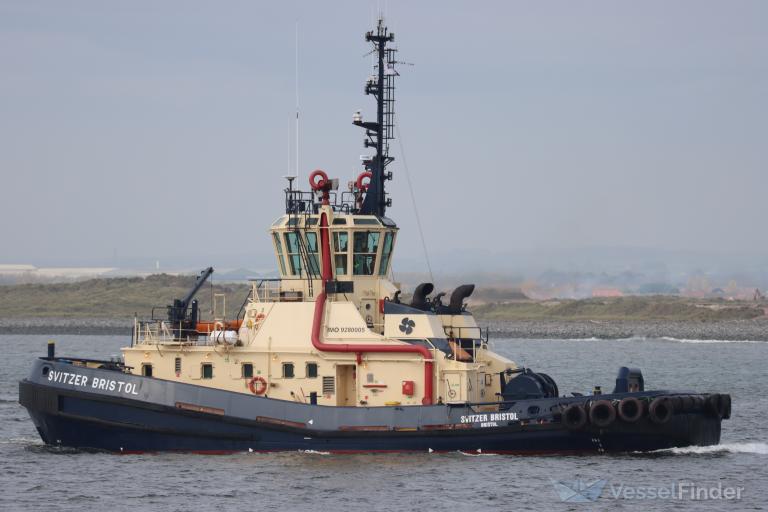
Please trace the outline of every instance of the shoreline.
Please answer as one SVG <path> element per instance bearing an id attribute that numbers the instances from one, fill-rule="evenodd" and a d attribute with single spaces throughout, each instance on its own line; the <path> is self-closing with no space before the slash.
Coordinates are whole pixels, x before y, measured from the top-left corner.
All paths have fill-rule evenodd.
<path id="1" fill-rule="evenodd" d="M 687 340 L 768 341 L 768 317 L 750 320 L 696 321 L 684 320 L 612 320 L 608 321 L 582 320 L 506 320 L 478 321 L 480 325 L 489 329 L 491 339 L 507 338 L 514 339 L 593 339 L 668 338 Z M 44 318 L 0 318 L 0 335 L 20 334 L 25 335 L 131 335 L 133 319 L 48 317 Z"/>
<path id="2" fill-rule="evenodd" d="M 500 320 L 488 322 L 491 338 L 535 339 L 614 339 L 649 338 L 654 339 L 671 338 L 681 340 L 764 341 L 768 341 L 768 318 L 749 320 L 694 321 L 686 320 L 604 320 L 598 321 L 586 320 Z"/>

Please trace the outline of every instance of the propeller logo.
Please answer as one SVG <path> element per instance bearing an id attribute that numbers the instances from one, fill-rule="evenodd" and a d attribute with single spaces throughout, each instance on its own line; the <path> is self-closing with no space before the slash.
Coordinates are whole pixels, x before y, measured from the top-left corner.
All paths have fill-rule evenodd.
<path id="1" fill-rule="evenodd" d="M 416 325 L 414 321 L 406 317 L 404 317 L 399 326 L 400 331 L 408 335 L 412 333 L 415 326 Z"/>

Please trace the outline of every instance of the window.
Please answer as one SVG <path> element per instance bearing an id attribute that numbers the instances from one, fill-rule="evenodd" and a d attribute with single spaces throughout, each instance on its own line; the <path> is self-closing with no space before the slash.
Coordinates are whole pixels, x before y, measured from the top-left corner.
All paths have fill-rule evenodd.
<path id="1" fill-rule="evenodd" d="M 286 274 L 286 270 L 285 265 L 283 258 L 283 254 L 282 245 L 279 237 L 277 233 L 273 233 L 273 236 L 276 248 L 280 269 L 281 274 L 284 275 Z"/>
<path id="2" fill-rule="evenodd" d="M 380 225 L 379 221 L 375 218 L 355 218 L 354 220 L 354 224 L 357 225 Z"/>
<path id="3" fill-rule="evenodd" d="M 283 363 L 282 367 L 283 373 L 283 378 L 294 378 L 294 364 L 292 363 Z"/>
<path id="4" fill-rule="evenodd" d="M 333 225 L 346 225 L 347 223 L 347 219 L 338 217 L 333 219 Z"/>
<path id="5" fill-rule="evenodd" d="M 309 274 L 318 276 L 320 275 L 320 271 L 318 255 L 318 250 L 317 233 L 313 232 L 307 232 L 306 234 L 308 258 L 309 262 Z"/>
<path id="6" fill-rule="evenodd" d="M 148 377 L 152 377 L 153 375 L 153 369 L 152 364 L 148 364 L 144 363 L 146 364 L 142 364 L 142 375 Z"/>
<path id="7" fill-rule="evenodd" d="M 354 232 L 354 239 L 353 275 L 373 275 L 376 261 L 376 254 L 378 250 L 379 238 L 380 233 L 376 232 Z"/>
<path id="8" fill-rule="evenodd" d="M 253 364 L 251 363 L 243 363 L 242 366 L 242 377 L 245 378 L 252 378 L 253 376 Z"/>
<path id="9" fill-rule="evenodd" d="M 176 357 L 174 363 L 174 369 L 176 376 L 180 376 L 181 370 L 182 365 L 180 357 Z"/>
<path id="10" fill-rule="evenodd" d="M 393 239 L 394 237 L 393 232 L 389 231 L 390 232 L 386 232 L 383 244 L 382 253 L 382 257 L 380 262 L 379 275 L 385 276 L 387 272 L 387 267 L 388 267 L 393 246 Z"/>
<path id="11" fill-rule="evenodd" d="M 201 375 L 202 379 L 212 379 L 213 377 L 213 367 L 211 363 L 203 363 L 201 369 Z"/>
<path id="12" fill-rule="evenodd" d="M 317 363 L 307 363 L 306 366 L 306 378 L 316 378 L 318 375 L 318 367 Z"/>
<path id="13" fill-rule="evenodd" d="M 299 246 L 300 241 L 298 233 L 294 232 L 285 233 L 286 249 L 291 272 L 294 275 L 300 275 L 302 271 L 301 256 Z"/>
<path id="14" fill-rule="evenodd" d="M 335 254 L 334 258 L 335 266 L 335 275 L 347 275 L 348 271 L 347 267 L 348 263 L 348 234 L 345 230 L 344 232 L 334 232 L 334 250 Z"/>

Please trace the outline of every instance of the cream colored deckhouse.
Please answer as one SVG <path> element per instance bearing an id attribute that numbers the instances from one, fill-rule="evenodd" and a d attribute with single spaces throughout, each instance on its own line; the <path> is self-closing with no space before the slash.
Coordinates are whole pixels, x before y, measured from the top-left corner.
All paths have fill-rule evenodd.
<path id="1" fill-rule="evenodd" d="M 500 372 L 515 365 L 510 361 L 488 350 L 487 342 L 471 313 L 446 306 L 418 308 L 396 302 L 400 289 L 389 277 L 398 228 L 391 220 L 370 215 L 335 214 L 329 205 L 322 205 L 318 214 L 284 215 L 272 224 L 270 233 L 281 279 L 255 281 L 241 322 L 227 322 L 227 318 L 218 318 L 211 334 L 184 332 L 166 322 L 137 322 L 132 346 L 123 349 L 125 364 L 135 374 L 287 400 L 333 406 L 417 405 L 426 402 L 491 402 L 498 400 Z M 321 314 L 320 343 L 338 351 L 319 350 L 312 342 L 313 323 L 319 297 L 326 302 Z M 327 289 L 349 289 L 325 295 L 321 271 L 327 257 L 334 276 Z M 320 249 L 324 231 L 328 235 L 330 254 L 325 256 Z M 398 352 L 397 348 L 423 348 L 422 352 Z M 238 331 L 225 329 L 239 323 Z M 430 375 L 432 396 L 427 396 Z M 321 217 L 327 218 L 327 225 L 321 227 Z M 354 345 L 369 346 L 365 349 L 355 349 Z"/>

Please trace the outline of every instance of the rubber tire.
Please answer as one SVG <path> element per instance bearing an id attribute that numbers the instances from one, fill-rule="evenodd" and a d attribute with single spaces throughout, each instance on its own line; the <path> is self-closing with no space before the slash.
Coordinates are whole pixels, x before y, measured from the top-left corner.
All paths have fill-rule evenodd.
<path id="1" fill-rule="evenodd" d="M 562 423 L 570 430 L 576 430 L 581 428 L 587 423 L 587 414 L 584 408 L 581 404 L 569 404 L 564 410 L 562 414 Z"/>
<path id="2" fill-rule="evenodd" d="M 718 408 L 720 415 L 721 419 L 730 419 L 731 415 L 731 396 L 728 394 L 721 394 L 719 398 Z"/>
<path id="3" fill-rule="evenodd" d="M 618 416 L 623 421 L 627 423 L 635 423 L 643 416 L 645 409 L 644 402 L 634 397 L 626 397 L 619 402 L 617 409 Z"/>
<path id="4" fill-rule="evenodd" d="M 666 397 L 656 397 L 650 404 L 648 410 L 650 419 L 653 423 L 660 424 L 665 424 L 670 420 L 673 414 L 673 410 L 668 398 Z"/>
<path id="5" fill-rule="evenodd" d="M 591 404 L 589 411 L 589 419 L 591 424 L 599 428 L 605 428 L 611 425 L 616 420 L 616 410 L 611 401 L 607 400 L 600 400 Z"/>
<path id="6" fill-rule="evenodd" d="M 723 417 L 720 412 L 720 394 L 712 394 L 707 396 L 705 400 L 705 412 L 710 415 L 719 418 Z"/>

